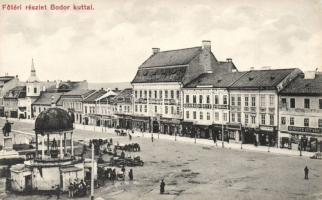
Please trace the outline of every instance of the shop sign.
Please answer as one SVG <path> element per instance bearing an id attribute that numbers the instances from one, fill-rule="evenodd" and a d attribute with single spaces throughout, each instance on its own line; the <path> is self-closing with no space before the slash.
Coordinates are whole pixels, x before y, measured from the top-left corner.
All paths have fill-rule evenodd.
<path id="1" fill-rule="evenodd" d="M 270 126 L 260 126 L 260 129 L 261 131 L 274 132 L 274 127 Z"/>
<path id="2" fill-rule="evenodd" d="M 231 123 L 227 124 L 227 126 L 228 129 L 240 130 L 241 128 L 241 124 L 234 124 Z"/>
<path id="3" fill-rule="evenodd" d="M 304 127 L 288 126 L 288 131 L 304 132 L 311 133 L 322 133 L 322 128 L 316 128 Z"/>

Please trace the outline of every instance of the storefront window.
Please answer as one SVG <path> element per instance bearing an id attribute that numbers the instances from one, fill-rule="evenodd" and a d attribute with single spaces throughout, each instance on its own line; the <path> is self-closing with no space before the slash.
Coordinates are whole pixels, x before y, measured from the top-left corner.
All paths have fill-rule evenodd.
<path id="1" fill-rule="evenodd" d="M 294 125 L 294 117 L 290 117 L 290 125 Z"/>

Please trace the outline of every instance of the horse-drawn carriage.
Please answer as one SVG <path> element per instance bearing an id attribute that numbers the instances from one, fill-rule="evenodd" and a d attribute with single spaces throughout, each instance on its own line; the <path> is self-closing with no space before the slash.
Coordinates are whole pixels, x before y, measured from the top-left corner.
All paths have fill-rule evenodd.
<path id="1" fill-rule="evenodd" d="M 123 130 L 115 129 L 114 132 L 119 136 L 127 136 L 127 132 L 126 132 Z"/>

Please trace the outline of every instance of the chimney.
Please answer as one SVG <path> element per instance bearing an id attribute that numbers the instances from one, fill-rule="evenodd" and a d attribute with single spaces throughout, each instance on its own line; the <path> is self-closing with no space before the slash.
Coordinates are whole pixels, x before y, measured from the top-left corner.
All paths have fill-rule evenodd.
<path id="1" fill-rule="evenodd" d="M 202 48 L 207 50 L 210 51 L 211 51 L 211 41 L 209 40 L 203 40 L 202 43 Z"/>
<path id="2" fill-rule="evenodd" d="M 232 62 L 232 58 L 226 58 L 226 60 L 229 64 L 230 63 Z"/>
<path id="3" fill-rule="evenodd" d="M 307 71 L 305 72 L 304 73 L 304 79 L 315 79 L 316 71 Z"/>
<path id="4" fill-rule="evenodd" d="M 115 91 L 118 91 L 118 88 L 116 86 Z"/>
<path id="5" fill-rule="evenodd" d="M 160 48 L 152 48 L 152 51 L 153 55 L 159 53 L 160 52 Z"/>

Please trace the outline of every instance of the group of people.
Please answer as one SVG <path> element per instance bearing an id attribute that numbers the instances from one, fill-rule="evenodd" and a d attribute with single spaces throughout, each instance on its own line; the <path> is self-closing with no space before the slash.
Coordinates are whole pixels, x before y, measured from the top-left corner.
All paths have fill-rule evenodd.
<path id="1" fill-rule="evenodd" d="M 86 196 L 87 192 L 87 186 L 86 184 L 82 179 L 78 184 L 75 180 L 74 183 L 70 182 L 70 184 L 68 188 L 69 194 L 69 198 L 72 198 L 78 196 L 78 197 L 85 196 Z"/>
<path id="2" fill-rule="evenodd" d="M 122 166 L 121 171 L 123 173 L 117 173 L 116 169 L 109 168 L 103 172 L 102 177 L 105 180 L 103 181 L 108 180 L 115 182 L 114 181 L 119 179 L 117 178 L 122 178 L 120 179 L 125 180 L 126 172 L 125 166 Z M 130 169 L 128 173 L 129 180 L 133 181 L 133 169 Z"/>

